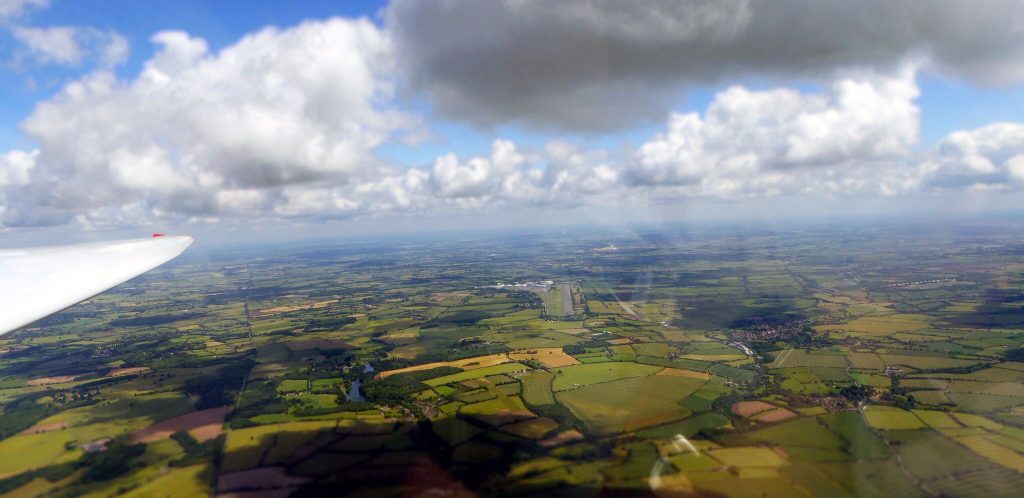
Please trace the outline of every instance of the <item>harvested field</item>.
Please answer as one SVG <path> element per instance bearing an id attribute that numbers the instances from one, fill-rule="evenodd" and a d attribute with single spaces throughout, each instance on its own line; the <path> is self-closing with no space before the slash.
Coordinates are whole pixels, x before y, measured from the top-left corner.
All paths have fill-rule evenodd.
<path id="1" fill-rule="evenodd" d="M 132 367 L 130 368 L 116 368 L 110 371 L 107 375 L 107 377 L 117 377 L 136 374 L 148 371 L 150 367 Z"/>
<path id="2" fill-rule="evenodd" d="M 772 423 L 792 418 L 797 416 L 797 414 L 784 408 L 776 408 L 776 409 L 756 414 L 753 418 L 754 419 L 760 422 Z"/>
<path id="3" fill-rule="evenodd" d="M 561 348 L 539 348 L 512 352 L 507 355 L 514 361 L 535 360 L 539 362 L 544 366 L 550 368 L 557 368 L 572 365 L 579 364 L 580 361 L 564 352 Z"/>
<path id="4" fill-rule="evenodd" d="M 259 310 L 257 312 L 257 316 L 266 316 L 275 314 L 314 309 L 321 309 L 338 301 L 336 300 L 328 300 L 311 303 L 286 306 L 281 306 Z"/>
<path id="5" fill-rule="evenodd" d="M 536 418 L 502 426 L 501 430 L 527 439 L 537 439 L 558 428 L 559 423 L 549 418 L 541 417 Z"/>
<path id="6" fill-rule="evenodd" d="M 654 375 L 663 376 L 673 376 L 694 378 L 708 380 L 713 376 L 707 373 L 669 367 L 665 368 Z"/>
<path id="7" fill-rule="evenodd" d="M 58 421 L 58 422 L 36 425 L 24 430 L 19 434 L 37 434 L 67 429 L 67 421 Z"/>
<path id="8" fill-rule="evenodd" d="M 746 358 L 746 356 L 741 354 L 736 355 L 732 354 L 688 354 L 681 357 L 683 358 L 692 360 L 712 362 L 725 362 L 741 360 Z"/>
<path id="9" fill-rule="evenodd" d="M 386 378 L 390 376 L 402 373 L 412 372 L 432 369 L 447 366 L 470 370 L 497 365 L 511 361 L 507 354 L 496 354 L 450 361 L 429 363 L 380 372 L 380 378 Z"/>
<path id="10" fill-rule="evenodd" d="M 741 401 L 733 404 L 732 409 L 733 413 L 748 418 L 756 414 L 776 409 L 776 406 L 762 401 Z"/>
<path id="11" fill-rule="evenodd" d="M 582 433 L 577 430 L 568 430 L 559 433 L 553 436 L 543 440 L 538 443 L 541 447 L 551 447 L 577 440 L 582 440 L 584 436 Z"/>
<path id="12" fill-rule="evenodd" d="M 70 375 L 64 376 L 57 376 L 40 378 L 32 379 L 26 382 L 25 386 L 39 386 L 71 382 L 75 380 L 78 376 Z"/>
<path id="13" fill-rule="evenodd" d="M 154 424 L 133 434 L 131 440 L 135 443 L 148 443 L 168 438 L 174 433 L 183 430 L 187 431 L 197 440 L 201 442 L 213 439 L 223 433 L 223 421 L 233 407 L 225 406 L 195 412 L 168 419 Z"/>

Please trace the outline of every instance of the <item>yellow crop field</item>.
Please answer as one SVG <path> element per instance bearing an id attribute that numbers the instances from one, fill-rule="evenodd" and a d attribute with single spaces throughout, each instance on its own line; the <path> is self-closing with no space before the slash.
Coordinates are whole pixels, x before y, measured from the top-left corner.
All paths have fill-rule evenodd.
<path id="1" fill-rule="evenodd" d="M 697 354 L 682 355 L 683 358 L 701 361 L 718 362 L 742 360 L 746 358 L 746 355 L 718 354 L 705 355 Z"/>
<path id="2" fill-rule="evenodd" d="M 1009 469 L 1019 472 L 1024 472 L 1024 456 L 1011 449 L 997 443 L 988 436 L 967 436 L 954 439 L 961 444 L 969 448 L 976 453 L 985 457 L 992 461 Z"/>
<path id="3" fill-rule="evenodd" d="M 480 378 L 490 375 L 505 374 L 522 370 L 527 370 L 528 367 L 519 363 L 502 363 L 481 368 L 473 369 L 424 381 L 424 383 L 432 387 L 438 386 L 451 383 Z"/>
<path id="4" fill-rule="evenodd" d="M 393 375 L 403 373 L 427 370 L 448 366 L 470 370 L 492 366 L 511 361 L 505 353 L 461 359 L 459 360 L 429 363 L 380 372 L 380 378 L 386 378 Z"/>
<path id="5" fill-rule="evenodd" d="M 667 367 L 657 373 L 654 375 L 663 376 L 673 376 L 694 378 L 707 380 L 711 378 L 711 375 L 704 372 L 698 372 L 696 371 Z"/>
<path id="6" fill-rule="evenodd" d="M 550 348 L 538 348 L 508 353 L 508 357 L 515 361 L 532 360 L 536 360 L 546 367 L 555 368 L 578 364 L 580 361 L 564 352 L 560 347 L 552 347 Z"/>
<path id="7" fill-rule="evenodd" d="M 988 418 L 978 415 L 963 413 L 953 413 L 953 417 L 966 427 L 978 427 L 994 431 L 1002 430 L 1003 425 L 988 419 Z"/>
<path id="8" fill-rule="evenodd" d="M 955 420 L 946 412 L 929 410 L 912 410 L 913 413 L 931 428 L 936 429 L 948 429 L 961 427 L 959 423 Z"/>
<path id="9" fill-rule="evenodd" d="M 257 314 L 263 316 L 281 313 L 285 313 L 297 311 L 323 308 L 337 302 L 339 300 L 334 299 L 311 303 L 281 306 L 263 309 L 256 312 Z"/>

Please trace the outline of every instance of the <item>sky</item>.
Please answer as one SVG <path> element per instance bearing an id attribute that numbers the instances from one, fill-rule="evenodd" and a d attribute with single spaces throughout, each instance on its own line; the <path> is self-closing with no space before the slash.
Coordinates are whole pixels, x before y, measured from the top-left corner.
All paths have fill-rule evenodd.
<path id="1" fill-rule="evenodd" d="M 0 240 L 57 232 L 100 237 L 112 232 L 184 231 L 227 237 L 239 231 L 418 231 L 440 228 L 765 219 L 888 213 L 940 217 L 952 214 L 1020 211 L 1024 184 L 1024 1 L 806 0 L 575 1 L 493 0 L 296 1 L 0 0 Z"/>

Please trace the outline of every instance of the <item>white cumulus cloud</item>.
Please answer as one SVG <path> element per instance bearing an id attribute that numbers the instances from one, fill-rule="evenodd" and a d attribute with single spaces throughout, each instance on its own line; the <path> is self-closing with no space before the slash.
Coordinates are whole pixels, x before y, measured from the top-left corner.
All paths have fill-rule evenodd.
<path id="1" fill-rule="evenodd" d="M 1024 186 L 1024 124 L 1014 123 L 995 123 L 977 129 L 954 132 L 942 140 L 931 154 L 919 166 L 921 179 L 924 186 L 935 189 L 998 189 L 1019 188 Z"/>
<path id="2" fill-rule="evenodd" d="M 731 87 L 717 94 L 702 117 L 697 113 L 671 113 L 665 130 L 636 150 L 634 163 L 625 173 L 633 185 L 699 185 L 710 191 L 734 192 L 750 185 L 770 190 L 782 182 L 808 174 L 803 169 L 811 168 L 835 170 L 858 167 L 866 163 L 907 158 L 918 140 L 919 110 L 914 102 L 918 95 L 914 67 L 908 66 L 893 75 L 861 74 L 839 78 L 824 94 L 804 93 L 791 89 L 752 90 L 742 87 Z"/>
<path id="3" fill-rule="evenodd" d="M 206 215 L 235 210 L 233 204 L 256 205 L 254 191 L 321 182 L 342 183 L 366 173 L 377 162 L 371 151 L 398 132 L 417 126 L 409 116 L 391 108 L 391 45 L 385 34 L 367 20 L 336 19 L 307 22 L 286 30 L 265 28 L 214 54 L 203 40 L 180 32 L 160 32 L 152 40 L 161 47 L 136 78 L 122 81 L 107 71 L 94 72 L 66 86 L 56 97 L 39 104 L 22 125 L 24 132 L 40 146 L 30 189 L 15 196 L 5 216 L 7 224 L 55 222 L 89 211 L 105 213 L 132 198 L 153 215 Z M 33 220 L 34 213 L 47 212 L 43 220 Z"/>
<path id="4" fill-rule="evenodd" d="M 10 19 L 16 18 L 20 16 L 29 8 L 46 8 L 49 4 L 49 0 L 0 0 L 0 23 Z"/>
<path id="5" fill-rule="evenodd" d="M 87 57 L 94 57 L 101 67 L 109 68 L 121 64 L 127 58 L 129 51 L 129 44 L 123 36 L 113 31 L 102 31 L 94 28 L 73 26 L 60 26 L 38 27 L 16 26 L 11 28 L 11 35 L 25 48 L 27 55 L 38 62 L 72 66 L 80 65 Z"/>

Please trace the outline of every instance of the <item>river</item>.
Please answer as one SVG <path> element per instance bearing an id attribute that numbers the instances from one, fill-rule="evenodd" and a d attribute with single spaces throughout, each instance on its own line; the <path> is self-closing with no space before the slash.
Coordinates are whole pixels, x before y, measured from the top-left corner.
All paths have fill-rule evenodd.
<path id="1" fill-rule="evenodd" d="M 352 384 L 347 395 L 348 401 L 353 402 L 365 402 L 365 399 L 361 392 L 361 381 L 358 379 L 352 382 Z"/>

